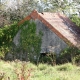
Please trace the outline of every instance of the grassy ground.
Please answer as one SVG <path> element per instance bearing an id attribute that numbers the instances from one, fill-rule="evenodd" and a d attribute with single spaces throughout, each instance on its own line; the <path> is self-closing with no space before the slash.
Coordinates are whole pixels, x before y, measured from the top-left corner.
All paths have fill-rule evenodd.
<path id="1" fill-rule="evenodd" d="M 6 62 L 1 60 L 0 63 L 0 80 L 80 80 L 80 67 L 75 66 L 75 65 L 70 64 L 72 63 L 67 63 L 62 65 L 58 65 L 54 66 L 55 67 L 45 64 L 40 64 L 37 66 L 29 62 L 14 61 L 11 62 L 9 61 Z"/>

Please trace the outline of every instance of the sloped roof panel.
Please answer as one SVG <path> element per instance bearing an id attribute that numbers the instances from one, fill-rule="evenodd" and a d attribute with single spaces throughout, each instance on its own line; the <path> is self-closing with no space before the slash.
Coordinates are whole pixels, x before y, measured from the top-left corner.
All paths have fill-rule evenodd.
<path id="1" fill-rule="evenodd" d="M 77 46 L 76 47 L 80 48 L 80 28 L 78 28 L 75 24 L 70 21 L 70 19 L 65 16 L 65 15 L 57 13 L 51 13 L 47 12 L 39 13 L 38 12 L 34 10 L 31 14 L 21 21 L 20 23 L 23 22 L 28 19 L 28 20 L 32 18 L 33 19 L 38 19 L 43 22 L 46 26 L 56 34 L 67 43 L 73 46 Z"/>
<path id="2" fill-rule="evenodd" d="M 65 39 L 73 45 L 77 47 L 80 47 L 80 28 L 79 28 L 73 23 L 69 20 L 70 19 L 65 16 L 61 14 L 57 13 L 46 13 L 48 12 L 41 14 L 39 13 L 41 17 L 43 17 L 51 26 L 53 28 L 56 30 L 55 33 L 56 33 L 57 30 L 59 32 L 58 36 L 62 35 L 63 37 L 63 39 Z"/>

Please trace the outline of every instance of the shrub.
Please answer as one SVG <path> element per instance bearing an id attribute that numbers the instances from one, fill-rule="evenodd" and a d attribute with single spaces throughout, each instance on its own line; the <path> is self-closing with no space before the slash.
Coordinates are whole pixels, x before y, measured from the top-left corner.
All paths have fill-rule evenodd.
<path id="1" fill-rule="evenodd" d="M 45 55 L 43 56 L 44 55 L 41 56 L 40 54 L 40 62 L 43 63 L 47 63 L 53 65 L 57 64 L 56 63 L 56 54 L 54 53 L 44 53 Z M 42 54 L 43 54 L 43 53 L 42 53 Z"/>
<path id="2" fill-rule="evenodd" d="M 71 63 L 79 62 L 80 60 L 80 50 L 75 47 L 68 47 L 62 51 L 61 52 L 59 55 L 57 59 L 57 63 L 62 63 L 73 62 Z"/>
<path id="3" fill-rule="evenodd" d="M 74 69 L 76 67 L 70 63 L 65 63 L 67 64 L 60 65 L 56 67 L 57 70 L 62 71 L 69 71 Z"/>
<path id="4" fill-rule="evenodd" d="M 8 53 L 12 54 L 13 57 L 16 56 L 16 58 L 23 60 L 29 60 L 25 58 L 29 58 L 30 62 L 31 61 L 35 62 L 34 61 L 33 57 L 36 55 L 36 59 L 37 58 L 40 52 L 41 42 L 42 37 L 42 33 L 41 30 L 37 36 L 36 31 L 36 26 L 34 22 L 32 21 L 33 22 L 29 21 L 25 21 L 23 24 L 19 25 L 18 24 L 16 21 L 14 24 L 13 24 L 9 26 L 5 26 L 2 28 L 0 28 L 0 58 L 4 58 L 7 54 Z M 21 30 L 20 37 L 20 42 L 18 43 L 20 43 L 17 47 L 13 42 L 13 40 L 15 36 L 19 30 Z M 21 57 L 17 54 L 21 53 Z M 23 57 L 23 54 L 27 56 Z M 37 62 L 37 59 L 36 60 Z"/>
<path id="5" fill-rule="evenodd" d="M 15 36 L 19 29 L 18 24 L 17 26 L 17 22 L 15 22 L 11 25 L 7 26 L 7 25 L 2 28 L 0 28 L 0 57 L 4 57 L 6 53 L 10 51 L 11 50 L 11 46 L 13 41 L 14 36 Z"/>
<path id="6" fill-rule="evenodd" d="M 36 62 L 39 55 L 41 48 L 42 34 L 40 30 L 39 34 L 36 34 L 36 24 L 32 21 L 33 22 L 27 21 L 23 24 L 23 27 L 21 29 L 20 44 L 21 49 L 24 53 L 27 52 L 27 57 L 29 61 L 33 61 L 34 63 L 35 59 L 34 61 L 34 56 L 36 56 Z"/>
<path id="7" fill-rule="evenodd" d="M 70 19 L 73 21 L 71 22 L 74 22 L 79 28 L 80 26 L 80 18 L 76 15 L 72 15 Z"/>
<path id="8" fill-rule="evenodd" d="M 46 69 L 48 65 L 39 64 L 38 67 L 38 69 L 43 70 L 45 70 Z"/>

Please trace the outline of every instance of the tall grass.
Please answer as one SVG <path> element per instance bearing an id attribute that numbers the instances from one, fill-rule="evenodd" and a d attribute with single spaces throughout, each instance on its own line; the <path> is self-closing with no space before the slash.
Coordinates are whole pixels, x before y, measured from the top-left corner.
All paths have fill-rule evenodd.
<path id="1" fill-rule="evenodd" d="M 80 80 L 80 67 L 73 65 L 70 63 L 65 63 L 67 64 L 53 66 L 46 64 L 39 64 L 38 66 L 29 62 L 14 61 L 11 62 L 9 61 L 6 62 L 1 60 L 0 63 L 0 80 Z"/>

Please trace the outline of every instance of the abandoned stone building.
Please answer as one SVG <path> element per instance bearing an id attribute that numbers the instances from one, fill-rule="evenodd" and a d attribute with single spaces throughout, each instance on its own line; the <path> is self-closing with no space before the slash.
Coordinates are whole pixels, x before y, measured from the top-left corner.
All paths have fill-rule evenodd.
<path id="1" fill-rule="evenodd" d="M 59 54 L 61 50 L 62 50 L 68 46 L 74 46 L 78 48 L 80 48 L 80 29 L 78 27 L 77 28 L 75 24 L 71 22 L 69 18 L 68 19 L 65 15 L 58 13 L 53 13 L 47 12 L 39 13 L 35 10 L 33 11 L 31 11 L 33 12 L 21 21 L 18 23 L 21 24 L 25 22 L 23 21 L 30 20 L 34 20 L 37 26 L 37 33 L 41 30 L 43 34 L 42 39 L 41 49 L 41 53 L 52 52 Z M 15 43 L 15 40 L 14 41 Z"/>

